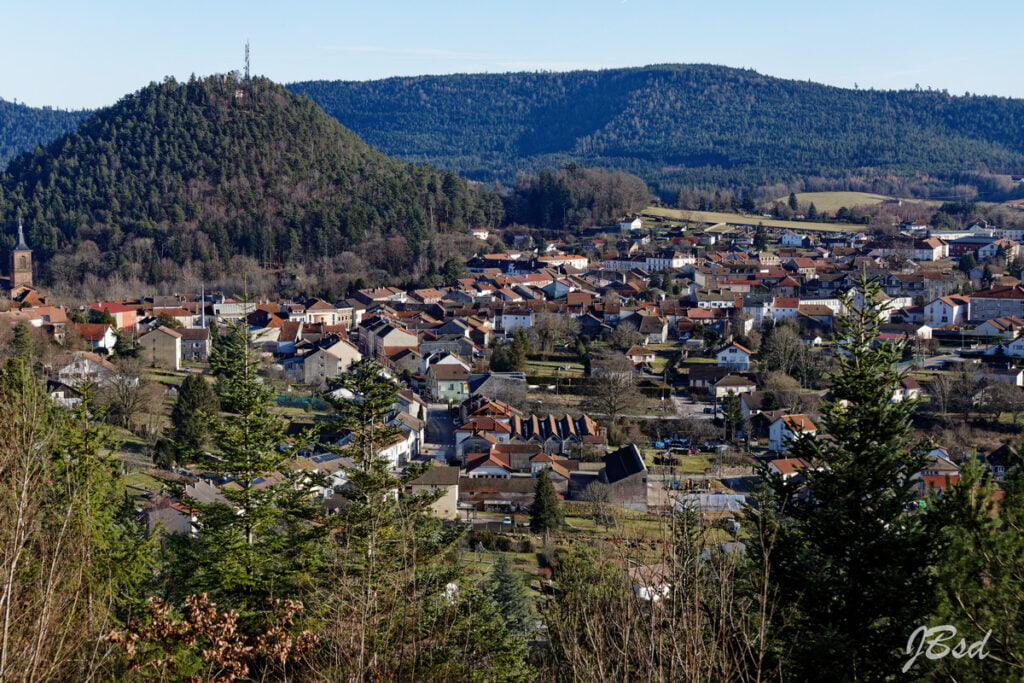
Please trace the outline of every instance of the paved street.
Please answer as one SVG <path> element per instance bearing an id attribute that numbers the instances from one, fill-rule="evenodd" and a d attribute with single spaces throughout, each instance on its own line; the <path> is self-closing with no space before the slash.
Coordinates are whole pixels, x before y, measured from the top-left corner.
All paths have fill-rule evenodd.
<path id="1" fill-rule="evenodd" d="M 454 425 L 448 414 L 448 408 L 446 404 L 432 403 L 428 405 L 427 422 L 425 445 L 428 452 L 442 454 L 446 457 L 454 456 Z"/>
<path id="2" fill-rule="evenodd" d="M 711 406 L 711 404 L 705 403 L 694 403 L 688 397 L 673 395 L 672 398 L 675 408 L 676 414 L 680 417 L 695 419 L 706 419 L 711 420 L 714 416 L 710 413 L 705 413 L 704 409 Z"/>

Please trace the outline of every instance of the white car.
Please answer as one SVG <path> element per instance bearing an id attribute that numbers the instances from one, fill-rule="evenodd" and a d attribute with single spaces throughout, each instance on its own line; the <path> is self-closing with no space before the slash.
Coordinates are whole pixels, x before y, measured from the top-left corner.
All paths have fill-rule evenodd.
<path id="1" fill-rule="evenodd" d="M 509 516 L 505 516 L 502 521 L 504 525 L 505 524 L 511 525 L 513 522 L 512 523 L 512 518 Z"/>

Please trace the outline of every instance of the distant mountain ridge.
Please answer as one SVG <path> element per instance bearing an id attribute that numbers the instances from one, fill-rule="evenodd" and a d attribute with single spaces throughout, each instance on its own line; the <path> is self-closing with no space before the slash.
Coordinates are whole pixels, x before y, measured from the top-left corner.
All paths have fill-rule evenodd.
<path id="1" fill-rule="evenodd" d="M 93 112 L 87 110 L 71 111 L 55 109 L 48 107 L 36 108 L 8 101 L 0 98 L 0 171 L 14 157 L 39 145 L 44 146 L 61 135 L 72 131 Z"/>
<path id="2" fill-rule="evenodd" d="M 682 184 L 762 184 L 809 176 L 839 177 L 862 174 L 929 174 L 951 180 L 964 171 L 1024 173 L 1024 100 L 986 96 L 951 96 L 942 92 L 854 90 L 765 76 L 753 71 L 713 65 L 670 65 L 560 73 L 460 74 L 365 81 L 306 81 L 286 86 L 294 92 L 306 94 L 326 111 L 383 152 L 411 161 L 426 161 L 476 180 L 510 182 L 519 171 L 568 162 L 617 168 L 635 173 L 663 191 Z"/>

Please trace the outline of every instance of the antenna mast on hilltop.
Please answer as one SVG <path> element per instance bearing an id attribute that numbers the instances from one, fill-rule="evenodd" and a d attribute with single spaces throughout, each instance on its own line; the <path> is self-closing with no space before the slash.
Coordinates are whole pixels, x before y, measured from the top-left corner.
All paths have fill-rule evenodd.
<path id="1" fill-rule="evenodd" d="M 244 78 L 247 83 L 250 79 L 250 44 L 248 39 L 245 44 L 245 61 Z"/>

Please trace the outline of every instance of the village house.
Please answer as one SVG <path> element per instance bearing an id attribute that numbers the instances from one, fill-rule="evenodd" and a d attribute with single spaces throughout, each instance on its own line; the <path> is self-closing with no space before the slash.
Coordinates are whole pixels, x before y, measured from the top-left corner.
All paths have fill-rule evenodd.
<path id="1" fill-rule="evenodd" d="M 452 520 L 457 519 L 458 509 L 460 471 L 458 467 L 451 467 L 435 464 L 421 475 L 406 484 L 406 492 L 411 494 L 426 493 L 434 494 L 440 490 L 442 496 L 431 505 L 431 511 L 439 518 Z"/>
<path id="2" fill-rule="evenodd" d="M 138 342 L 141 348 L 140 357 L 143 363 L 151 367 L 161 368 L 176 371 L 180 370 L 182 354 L 181 347 L 182 335 L 179 331 L 164 326 L 160 326 L 138 337 Z"/>
<path id="3" fill-rule="evenodd" d="M 751 357 L 754 352 L 735 342 L 720 349 L 716 354 L 716 363 L 718 367 L 742 370 L 749 370 L 751 366 Z"/>
<path id="4" fill-rule="evenodd" d="M 117 337 L 113 329 L 109 324 L 97 323 L 80 323 L 75 326 L 85 342 L 88 342 L 94 351 L 101 351 L 107 353 L 108 355 L 112 353 L 117 341 Z"/>
<path id="5" fill-rule="evenodd" d="M 769 449 L 776 451 L 787 450 L 793 439 L 800 435 L 816 435 L 817 429 L 813 422 L 806 415 L 797 414 L 795 415 L 786 415 L 777 419 L 769 427 Z"/>
<path id="6" fill-rule="evenodd" d="M 971 297 L 966 295 L 949 295 L 934 299 L 925 305 L 923 321 L 934 328 L 938 328 L 955 325 L 960 325 L 970 319 L 970 307 Z"/>

